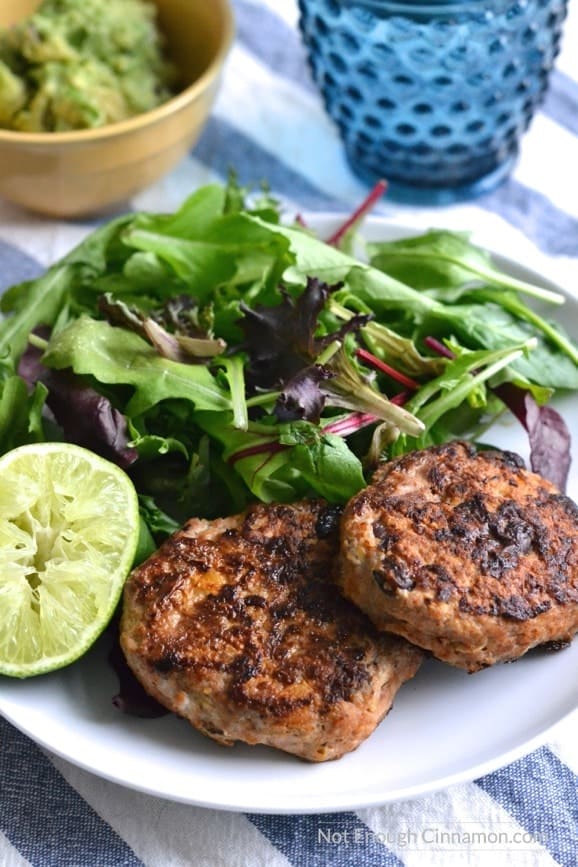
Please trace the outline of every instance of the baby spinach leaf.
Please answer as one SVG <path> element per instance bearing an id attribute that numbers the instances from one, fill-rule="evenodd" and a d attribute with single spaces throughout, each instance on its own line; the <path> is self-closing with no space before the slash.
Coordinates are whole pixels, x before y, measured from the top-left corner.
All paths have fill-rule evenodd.
<path id="1" fill-rule="evenodd" d="M 459 286 L 474 280 L 507 289 L 512 289 L 552 303 L 563 303 L 563 297 L 559 294 L 516 278 L 503 272 L 494 265 L 490 253 L 471 243 L 468 234 L 443 230 L 432 230 L 424 234 L 396 241 L 369 244 L 368 248 L 371 262 L 373 266 L 418 289 Z"/>
<path id="2" fill-rule="evenodd" d="M 541 316 L 534 310 L 524 303 L 515 293 L 489 288 L 475 290 L 471 297 L 473 301 L 484 304 L 492 304 L 500 306 L 514 316 L 534 327 L 546 337 L 549 343 L 556 347 L 576 365 L 578 365 L 578 347 L 568 336 L 561 325 L 550 321 Z"/>
<path id="3" fill-rule="evenodd" d="M 320 432 L 318 427 L 308 423 L 300 423 L 283 426 L 279 443 L 292 446 L 290 456 L 291 463 L 303 476 L 317 494 L 332 502 L 344 503 L 366 485 L 361 462 L 350 449 L 343 438 L 329 433 Z"/>
<path id="4" fill-rule="evenodd" d="M 330 285 L 343 282 L 345 288 L 341 291 L 344 295 L 350 290 L 371 306 L 372 310 L 397 309 L 406 309 L 425 312 L 436 307 L 437 303 L 408 286 L 334 247 L 329 246 L 302 229 L 289 226 L 271 226 L 255 218 L 248 218 L 253 220 L 270 232 L 284 237 L 289 243 L 289 249 L 293 259 L 292 263 L 288 263 L 283 275 L 284 282 L 304 285 L 309 277 L 313 276 Z M 341 301 L 340 293 L 336 293 L 336 300 Z"/>

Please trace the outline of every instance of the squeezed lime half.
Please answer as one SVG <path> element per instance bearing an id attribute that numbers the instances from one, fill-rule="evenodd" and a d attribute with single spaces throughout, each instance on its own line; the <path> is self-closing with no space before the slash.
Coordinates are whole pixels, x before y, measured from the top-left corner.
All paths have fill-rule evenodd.
<path id="1" fill-rule="evenodd" d="M 112 618 L 135 554 L 139 533 L 138 499 L 132 482 L 120 468 L 86 449 L 66 443 L 43 443 L 20 447 L 0 457 L 0 674 L 23 678 L 48 672 L 72 663 L 90 647 Z"/>

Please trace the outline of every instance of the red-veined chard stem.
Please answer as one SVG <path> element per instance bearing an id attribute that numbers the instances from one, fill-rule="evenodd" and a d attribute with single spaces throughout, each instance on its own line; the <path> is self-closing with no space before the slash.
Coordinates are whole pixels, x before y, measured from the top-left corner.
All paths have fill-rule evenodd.
<path id="1" fill-rule="evenodd" d="M 433 351 L 442 356 L 449 359 L 455 359 L 456 355 L 443 344 L 434 337 L 429 336 L 424 339 L 424 344 Z"/>
<path id="2" fill-rule="evenodd" d="M 393 396 L 389 399 L 392 404 L 399 406 L 403 406 L 411 397 L 411 392 L 405 391 Z"/>
<path id="3" fill-rule="evenodd" d="M 356 357 L 375 369 L 386 374 L 407 388 L 417 390 L 421 385 L 415 380 L 398 371 L 379 359 L 367 350 L 360 348 L 355 351 Z"/>
<path id="4" fill-rule="evenodd" d="M 375 423 L 379 420 L 376 416 L 367 413 L 355 412 L 345 418 L 329 424 L 322 428 L 322 433 L 329 433 L 345 437 L 363 428 Z"/>
<path id="5" fill-rule="evenodd" d="M 370 211 L 376 202 L 380 199 L 387 189 L 387 182 L 381 179 L 374 187 L 366 198 L 343 224 L 325 242 L 331 246 L 338 246 L 341 241 L 347 233 L 364 215 Z"/>
<path id="6" fill-rule="evenodd" d="M 227 463 L 233 465 L 238 461 L 246 458 L 268 453 L 273 455 L 285 450 L 289 447 L 276 441 L 270 441 L 245 448 L 233 454 L 228 458 Z"/>
<path id="7" fill-rule="evenodd" d="M 355 412 L 346 417 L 330 423 L 321 429 L 323 433 L 328 433 L 344 437 L 348 436 L 361 429 L 377 422 L 378 418 L 375 416 L 367 413 Z M 279 453 L 291 447 L 273 440 L 245 448 L 235 453 L 228 458 L 228 463 L 233 464 L 242 459 L 255 456 L 262 454 L 268 454 L 271 456 Z"/>

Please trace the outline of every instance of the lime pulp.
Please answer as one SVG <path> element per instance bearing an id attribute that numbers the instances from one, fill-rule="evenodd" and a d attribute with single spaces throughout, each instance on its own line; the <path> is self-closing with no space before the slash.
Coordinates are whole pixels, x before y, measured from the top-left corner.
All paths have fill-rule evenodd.
<path id="1" fill-rule="evenodd" d="M 73 662 L 89 648 L 111 619 L 133 560 L 139 536 L 138 499 L 132 482 L 120 468 L 84 448 L 64 443 L 42 443 L 18 448 L 0 457 L 0 674 L 18 677 L 26 677 L 51 671 Z"/>

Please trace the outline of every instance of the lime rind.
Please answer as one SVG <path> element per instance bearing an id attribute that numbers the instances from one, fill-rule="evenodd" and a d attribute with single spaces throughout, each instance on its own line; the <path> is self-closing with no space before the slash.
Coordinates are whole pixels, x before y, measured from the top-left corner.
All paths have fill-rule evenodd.
<path id="1" fill-rule="evenodd" d="M 63 443 L 23 446 L 0 458 L 0 673 L 16 677 L 26 677 L 51 671 L 73 662 L 91 646 L 112 617 L 134 558 L 139 536 L 138 498 L 131 481 L 121 469 L 83 448 Z"/>

